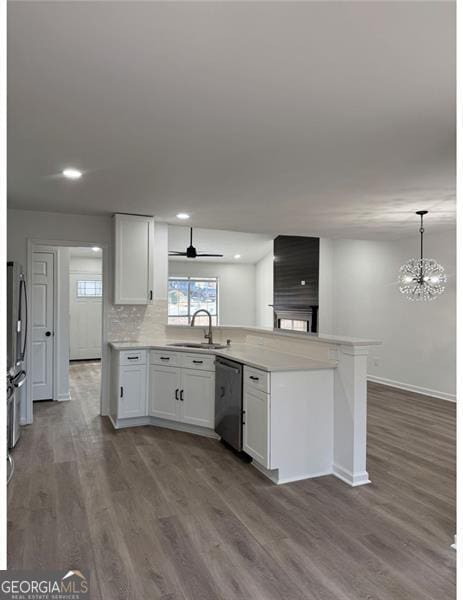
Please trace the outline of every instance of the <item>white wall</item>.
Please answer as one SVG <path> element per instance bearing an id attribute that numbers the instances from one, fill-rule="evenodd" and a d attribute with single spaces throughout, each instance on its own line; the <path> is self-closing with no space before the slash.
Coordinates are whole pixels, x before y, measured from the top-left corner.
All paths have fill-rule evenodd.
<path id="1" fill-rule="evenodd" d="M 436 260 L 444 266 L 449 279 L 444 294 L 431 303 L 409 302 L 399 291 L 396 283 L 400 266 L 409 259 L 419 254 L 419 235 L 403 240 L 388 242 L 337 240 L 333 242 L 333 333 L 344 335 L 381 339 L 384 344 L 371 350 L 368 363 L 368 375 L 386 383 L 391 383 L 454 400 L 456 387 L 456 324 L 455 255 L 456 238 L 454 230 L 438 234 L 425 234 L 425 256 Z"/>
<path id="2" fill-rule="evenodd" d="M 219 325 L 254 326 L 256 321 L 256 299 L 255 280 L 256 270 L 254 264 L 243 264 L 190 261 L 175 261 L 169 260 L 169 276 L 219 277 Z"/>
<path id="3" fill-rule="evenodd" d="M 69 266 L 70 271 L 76 272 L 93 273 L 102 273 L 102 261 L 101 257 L 91 257 L 73 256 L 71 251 Z"/>
<path id="4" fill-rule="evenodd" d="M 268 305 L 273 305 L 273 270 L 274 266 L 273 250 L 263 257 L 255 266 L 256 296 L 256 327 L 269 327 L 273 328 L 273 307 Z"/>

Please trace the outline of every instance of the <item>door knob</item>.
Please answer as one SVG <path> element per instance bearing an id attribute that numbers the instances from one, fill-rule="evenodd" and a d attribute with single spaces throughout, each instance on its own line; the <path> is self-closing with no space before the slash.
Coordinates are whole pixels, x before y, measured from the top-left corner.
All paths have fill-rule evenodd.
<path id="1" fill-rule="evenodd" d="M 51 332 L 50 331 L 46 331 L 45 335 L 46 337 L 50 337 L 51 336 Z"/>

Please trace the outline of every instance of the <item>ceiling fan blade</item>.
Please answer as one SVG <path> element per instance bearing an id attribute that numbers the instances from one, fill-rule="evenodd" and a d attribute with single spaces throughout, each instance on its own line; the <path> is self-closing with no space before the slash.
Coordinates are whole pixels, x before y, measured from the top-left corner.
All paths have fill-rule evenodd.
<path id="1" fill-rule="evenodd" d="M 173 251 L 169 251 L 169 255 L 172 256 L 186 256 L 186 252 Z"/>
<path id="2" fill-rule="evenodd" d="M 222 257 L 225 255 L 221 254 L 214 254 L 202 253 L 198 253 L 197 256 L 200 257 Z"/>

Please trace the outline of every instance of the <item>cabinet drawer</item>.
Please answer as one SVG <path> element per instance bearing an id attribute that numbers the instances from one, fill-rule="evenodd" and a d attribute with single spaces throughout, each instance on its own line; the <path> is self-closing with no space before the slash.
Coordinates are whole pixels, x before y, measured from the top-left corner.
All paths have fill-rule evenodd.
<path id="1" fill-rule="evenodd" d="M 210 355 L 187 353 L 182 353 L 181 356 L 182 366 L 186 368 L 193 369 L 208 371 L 215 371 L 215 357 Z"/>
<path id="2" fill-rule="evenodd" d="M 119 361 L 120 365 L 142 364 L 146 364 L 146 350 L 137 350 L 135 351 L 124 351 L 120 352 L 120 356 Z"/>
<path id="3" fill-rule="evenodd" d="M 243 380 L 244 386 L 250 389 L 254 389 L 259 390 L 266 393 L 270 393 L 270 375 L 268 372 L 257 369 L 251 367 L 245 366 L 244 369 L 244 376 Z"/>
<path id="4" fill-rule="evenodd" d="M 168 366 L 179 366 L 179 353 L 175 352 L 156 350 L 152 350 L 150 353 L 150 364 L 154 364 Z"/>

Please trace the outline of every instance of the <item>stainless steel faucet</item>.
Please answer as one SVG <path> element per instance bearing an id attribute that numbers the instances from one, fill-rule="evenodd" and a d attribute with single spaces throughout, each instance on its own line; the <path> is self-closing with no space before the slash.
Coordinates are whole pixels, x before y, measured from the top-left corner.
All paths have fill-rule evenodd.
<path id="1" fill-rule="evenodd" d="M 208 315 L 209 321 L 208 333 L 205 333 L 204 336 L 207 340 L 208 338 L 208 342 L 211 346 L 213 343 L 212 322 L 212 317 L 210 313 L 210 312 L 205 309 L 198 309 L 193 315 L 191 321 L 191 325 L 193 328 L 195 321 L 195 319 L 198 314 L 199 313 L 204 313 Z"/>

